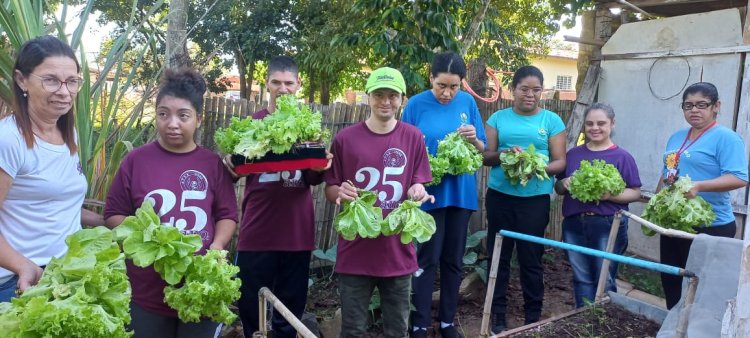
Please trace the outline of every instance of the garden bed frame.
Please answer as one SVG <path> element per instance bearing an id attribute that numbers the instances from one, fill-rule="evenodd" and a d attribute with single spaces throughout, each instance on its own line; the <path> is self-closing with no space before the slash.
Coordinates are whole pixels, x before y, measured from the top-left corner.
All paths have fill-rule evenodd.
<path id="1" fill-rule="evenodd" d="M 609 301 L 610 297 L 606 297 L 604 290 L 609 272 L 609 265 L 611 261 L 638 266 L 647 269 L 689 278 L 685 302 L 685 308 L 680 315 L 676 331 L 676 337 L 681 338 L 686 336 L 687 320 L 690 313 L 690 307 L 693 303 L 698 284 L 698 278 L 693 272 L 680 268 L 663 264 L 620 255 L 612 253 L 616 236 L 619 230 L 621 217 L 627 217 L 638 223 L 651 229 L 662 235 L 689 239 L 693 239 L 695 235 L 680 231 L 662 228 L 627 211 L 621 210 L 614 218 L 608 240 L 606 251 L 596 250 L 571 244 L 519 233 L 505 230 L 499 231 L 496 236 L 486 296 L 480 333 L 481 337 L 490 337 L 489 324 L 491 313 L 491 306 L 497 274 L 499 258 L 504 237 L 508 237 L 577 252 L 602 258 L 604 259 L 598 282 L 596 295 L 595 304 L 602 304 Z M 584 307 L 543 321 L 527 325 L 492 337 L 503 337 L 532 328 L 584 311 L 589 307 Z"/>

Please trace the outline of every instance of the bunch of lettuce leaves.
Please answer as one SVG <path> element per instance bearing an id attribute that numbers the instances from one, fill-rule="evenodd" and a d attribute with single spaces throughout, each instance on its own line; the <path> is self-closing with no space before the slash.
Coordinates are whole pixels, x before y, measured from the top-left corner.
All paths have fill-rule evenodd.
<path id="1" fill-rule="evenodd" d="M 687 175 L 681 177 L 673 184 L 661 190 L 650 199 L 646 208 L 641 217 L 655 224 L 665 228 L 675 229 L 691 233 L 696 233 L 693 227 L 711 225 L 716 217 L 710 204 L 699 196 L 689 199 L 684 196 L 684 193 L 690 190 L 693 186 L 691 179 Z M 648 236 L 652 236 L 656 233 L 647 227 L 642 226 L 643 233 Z"/>
<path id="2" fill-rule="evenodd" d="M 192 263 L 185 273 L 185 280 L 181 287 L 167 286 L 164 291 L 166 304 L 178 311 L 179 318 L 184 322 L 198 322 L 203 317 L 207 317 L 217 322 L 221 322 L 229 325 L 235 321 L 236 315 L 227 307 L 240 298 L 240 279 L 234 278 L 240 269 L 227 261 L 227 251 L 221 250 L 208 250 L 204 256 L 195 256 Z"/>
<path id="3" fill-rule="evenodd" d="M 601 160 L 596 159 L 591 162 L 587 160 L 581 160 L 579 168 L 571 175 L 569 190 L 571 197 L 585 203 L 588 202 L 598 202 L 605 193 L 615 196 L 623 192 L 625 188 L 625 183 L 616 167 Z"/>
<path id="4" fill-rule="evenodd" d="M 481 153 L 469 142 L 457 132 L 453 132 L 446 135 L 444 139 L 439 141 L 436 156 L 429 156 L 430 163 L 433 180 L 428 186 L 436 185 L 440 183 L 444 174 L 458 175 L 476 172 L 482 166 L 483 158 Z"/>
<path id="5" fill-rule="evenodd" d="M 253 119 L 249 117 L 244 119 L 232 118 L 228 128 L 217 130 L 214 138 L 218 148 L 222 153 L 243 155 L 248 159 L 257 159 L 270 152 L 278 154 L 290 151 L 295 143 L 314 141 L 322 141 L 328 137 L 327 133 L 322 131 L 322 114 L 311 110 L 307 105 L 300 105 L 293 95 L 285 95 L 277 98 L 275 112 L 262 119 Z"/>
<path id="6" fill-rule="evenodd" d="M 442 178 L 448 171 L 450 164 L 448 159 L 443 157 L 439 157 L 428 154 L 429 165 L 431 169 L 432 181 L 426 185 L 429 186 L 434 186 L 440 184 L 442 180 Z"/>
<path id="7" fill-rule="evenodd" d="M 174 285 L 180 282 L 192 262 L 193 254 L 202 247 L 202 239 L 198 234 L 184 235 L 177 228 L 169 226 L 162 226 L 159 218 L 149 201 L 144 201 L 141 207 L 136 210 L 135 216 L 127 216 L 119 226 L 114 229 L 115 236 L 118 242 L 122 243 L 123 250 L 127 258 L 132 260 L 134 265 L 141 267 L 152 266 L 168 284 Z"/>
<path id="8" fill-rule="evenodd" d="M 342 211 L 334 218 L 334 226 L 338 233 L 345 239 L 350 241 L 354 240 L 357 236 L 364 238 L 377 238 L 381 233 L 381 223 L 383 220 L 381 208 L 375 206 L 377 199 L 376 193 L 367 190 L 357 189 L 358 193 L 358 197 L 352 201 L 344 201 Z"/>
<path id="9" fill-rule="evenodd" d="M 542 154 L 536 153 L 535 146 L 531 143 L 526 150 L 521 152 L 509 151 L 502 152 L 500 155 L 500 165 L 504 172 L 506 179 L 513 185 L 521 184 L 523 187 L 535 176 L 540 180 L 550 179 L 545 170 L 547 166 L 548 157 Z"/>
<path id="10" fill-rule="evenodd" d="M 381 227 L 383 235 L 387 236 L 391 235 L 400 234 L 401 243 L 406 244 L 410 243 L 414 240 L 420 243 L 428 241 L 436 231 L 436 223 L 432 216 L 420 209 L 421 202 L 410 200 L 405 200 L 383 220 Z"/>
<path id="11" fill-rule="evenodd" d="M 102 337 L 111 338 L 130 337 L 133 333 L 125 331 L 125 327 L 130 321 L 129 305 L 131 296 L 131 289 L 126 275 L 124 257 L 110 230 L 103 227 L 78 230 L 67 238 L 68 252 L 60 259 L 53 258 L 46 267 L 38 284 L 29 288 L 19 297 L 14 299 L 9 303 L 0 303 L 0 332 L 7 338 L 24 337 Z"/>

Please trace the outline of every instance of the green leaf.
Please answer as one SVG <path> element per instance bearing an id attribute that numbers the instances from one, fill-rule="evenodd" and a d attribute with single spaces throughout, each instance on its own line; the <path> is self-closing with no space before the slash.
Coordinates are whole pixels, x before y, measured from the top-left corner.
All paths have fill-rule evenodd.
<path id="1" fill-rule="evenodd" d="M 616 167 L 601 160 L 593 160 L 593 162 L 582 160 L 579 168 L 571 176 L 569 189 L 571 197 L 583 202 L 599 202 L 604 194 L 608 193 L 612 196 L 616 196 L 622 193 L 625 188 L 625 183 Z"/>
<path id="2" fill-rule="evenodd" d="M 696 233 L 694 227 L 711 225 L 716 217 L 710 204 L 699 196 L 689 199 L 685 198 L 684 194 L 691 189 L 693 185 L 689 176 L 681 176 L 674 184 L 661 190 L 650 199 L 642 215 L 643 218 L 655 224 L 665 228 L 681 230 L 690 233 Z M 642 226 L 643 233 L 648 236 L 652 236 L 656 233 L 648 228 Z"/>
<path id="3" fill-rule="evenodd" d="M 540 180 L 550 179 L 545 169 L 549 160 L 547 156 L 541 154 L 537 154 L 534 145 L 531 143 L 525 151 L 517 152 L 511 150 L 500 153 L 500 165 L 504 172 L 506 179 L 513 185 L 521 184 L 524 187 L 534 177 Z"/>

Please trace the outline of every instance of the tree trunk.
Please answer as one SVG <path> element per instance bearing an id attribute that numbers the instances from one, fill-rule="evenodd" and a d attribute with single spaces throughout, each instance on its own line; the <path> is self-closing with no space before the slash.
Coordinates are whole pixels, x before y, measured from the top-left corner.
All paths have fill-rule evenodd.
<path id="1" fill-rule="evenodd" d="M 253 96 L 252 87 L 253 82 L 254 78 L 255 64 L 255 60 L 250 59 L 252 60 L 246 60 L 247 62 L 247 67 L 246 80 L 247 84 L 246 91 L 246 96 L 249 100 L 253 100 L 257 102 L 259 101 Z"/>
<path id="2" fill-rule="evenodd" d="M 321 96 L 320 94 L 321 102 L 319 102 L 323 105 L 329 105 L 330 103 L 330 92 L 331 84 L 329 80 L 325 79 L 324 79 L 320 81 L 320 88 Z"/>
<path id="3" fill-rule="evenodd" d="M 487 88 L 488 76 L 486 70 L 486 62 L 484 58 L 478 58 L 470 60 L 468 67 L 468 81 L 469 85 L 474 92 L 478 95 L 482 97 L 488 97 L 488 92 Z"/>
<path id="4" fill-rule="evenodd" d="M 589 65 L 593 50 L 593 46 L 586 44 L 579 44 L 579 50 L 577 62 L 578 75 L 576 85 L 576 93 L 580 94 Z M 582 29 L 580 37 L 584 39 L 594 40 L 595 22 L 595 11 L 591 10 L 589 11 L 585 11 L 581 16 Z"/>
<path id="5" fill-rule="evenodd" d="M 187 7 L 188 5 L 188 0 L 170 0 L 166 49 L 167 67 L 173 69 L 190 66 L 190 62 L 186 46 Z"/>
<path id="6" fill-rule="evenodd" d="M 469 49 L 470 49 L 477 39 L 480 26 L 484 19 L 490 4 L 491 0 L 483 0 L 483 3 L 479 13 L 474 17 L 470 26 L 467 32 L 465 32 L 461 41 L 462 43 L 462 47 L 460 53 L 461 57 L 465 56 Z"/>
<path id="7" fill-rule="evenodd" d="M 247 92 L 247 84 L 245 74 L 246 76 L 246 65 L 243 54 L 242 54 L 241 50 L 235 50 L 235 57 L 237 61 L 237 65 L 239 74 L 240 86 L 240 97 L 244 99 L 248 99 Z"/>
<path id="8" fill-rule="evenodd" d="M 315 103 L 316 79 L 315 73 L 311 68 L 308 72 L 308 82 L 309 82 L 307 86 L 307 97 L 308 103 Z"/>

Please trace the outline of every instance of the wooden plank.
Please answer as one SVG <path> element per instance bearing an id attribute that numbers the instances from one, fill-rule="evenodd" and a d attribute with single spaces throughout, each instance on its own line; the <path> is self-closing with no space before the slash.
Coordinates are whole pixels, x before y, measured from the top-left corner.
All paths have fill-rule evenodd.
<path id="1" fill-rule="evenodd" d="M 732 313 L 732 324 L 733 334 L 738 337 L 750 337 L 750 218 L 746 215 L 742 223 L 744 228 L 742 256 L 741 261 L 737 291 L 736 303 L 736 307 Z M 742 136 L 745 143 L 746 152 L 750 147 L 750 59 L 745 55 L 743 66 L 744 66 L 740 92 L 739 104 L 737 120 L 736 132 Z M 740 193 L 732 194 L 733 204 L 741 203 L 747 206 L 748 198 L 748 192 L 746 188 L 743 188 Z M 747 39 L 750 35 L 745 29 L 744 38 Z M 746 21 L 745 28 L 748 28 Z M 750 0 L 748 3 L 750 10 Z"/>
<path id="2" fill-rule="evenodd" d="M 574 148 L 577 142 L 579 134 L 582 130 L 583 124 L 583 115 L 586 108 L 592 104 L 599 84 L 601 67 L 600 66 L 600 62 L 592 61 L 590 64 L 585 77 L 581 92 L 578 96 L 567 124 L 567 149 Z"/>
<path id="3" fill-rule="evenodd" d="M 702 56 L 724 54 L 732 54 L 750 52 L 750 45 L 741 45 L 739 46 L 708 48 L 688 49 L 663 52 L 626 53 L 622 54 L 607 54 L 603 55 L 597 60 L 618 60 L 633 59 L 656 58 L 684 57 L 687 56 Z"/>
<path id="4" fill-rule="evenodd" d="M 750 0 L 749 0 L 746 7 L 745 8 L 744 27 L 743 32 L 743 43 L 746 45 L 750 45 Z"/>

